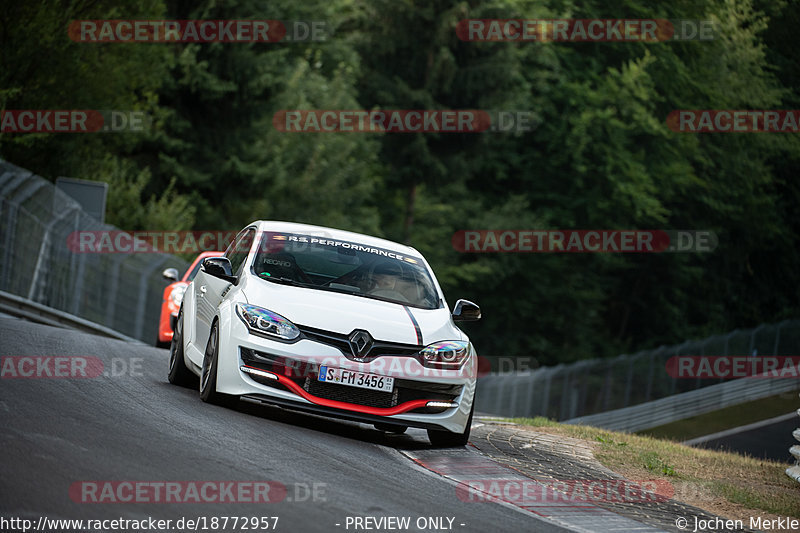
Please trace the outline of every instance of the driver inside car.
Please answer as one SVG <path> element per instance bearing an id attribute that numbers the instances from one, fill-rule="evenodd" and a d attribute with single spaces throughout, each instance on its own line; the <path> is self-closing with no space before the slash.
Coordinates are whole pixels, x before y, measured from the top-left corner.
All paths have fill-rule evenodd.
<path id="1" fill-rule="evenodd" d="M 390 262 L 385 261 L 378 264 L 374 269 L 372 275 L 372 287 L 369 292 L 374 293 L 380 291 L 396 291 L 397 280 L 402 277 L 402 272 L 399 266 Z"/>

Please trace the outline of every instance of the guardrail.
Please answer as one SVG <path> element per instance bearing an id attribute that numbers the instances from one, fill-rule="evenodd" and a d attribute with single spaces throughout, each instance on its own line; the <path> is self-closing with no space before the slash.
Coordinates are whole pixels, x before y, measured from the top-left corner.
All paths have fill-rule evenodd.
<path id="1" fill-rule="evenodd" d="M 689 413 L 689 407 L 677 407 L 680 400 L 653 403 L 666 398 L 692 398 L 694 414 L 705 405 L 721 405 L 717 390 L 737 389 L 752 398 L 773 386 L 766 383 L 782 380 L 768 379 L 733 380 L 721 378 L 674 378 L 667 370 L 667 362 L 675 356 L 796 356 L 800 351 L 800 320 L 787 320 L 777 324 L 765 324 L 750 330 L 738 330 L 704 339 L 606 359 L 592 359 L 522 372 L 489 374 L 479 379 L 475 410 L 484 413 L 507 417 L 530 417 L 541 416 L 560 421 L 579 419 L 620 424 L 615 417 L 634 416 L 647 411 L 647 407 L 622 411 L 637 406 L 667 406 L 658 413 L 651 411 L 647 416 L 655 420 L 663 416 L 664 420 Z M 784 378 L 784 385 L 776 393 L 793 390 Z M 793 382 L 800 388 L 800 382 L 795 378 Z M 694 390 L 697 394 L 681 396 Z M 712 388 L 723 383 L 726 387 Z M 740 381 L 739 385 L 726 385 Z"/>
<path id="2" fill-rule="evenodd" d="M 0 311 L 15 316 L 39 323 L 59 327 L 65 327 L 94 334 L 134 343 L 144 344 L 139 340 L 125 335 L 101 325 L 70 314 L 0 290 Z"/>
<path id="3" fill-rule="evenodd" d="M 668 423 L 711 412 L 735 405 L 764 398 L 778 394 L 798 390 L 800 384 L 796 378 L 775 379 L 754 377 L 738 379 L 642 404 L 612 411 L 567 420 L 563 423 L 572 424 L 588 425 L 616 431 L 635 432 L 663 425 Z M 798 453 L 800 455 L 800 446 L 796 446 Z"/>
<path id="4" fill-rule="evenodd" d="M 76 253 L 69 249 L 67 242 L 71 232 L 115 230 L 113 226 L 101 224 L 85 212 L 78 203 L 47 180 L 0 159 L 0 290 L 99 325 L 150 344 L 155 342 L 163 290 L 166 285 L 160 274 L 163 269 L 173 266 L 183 272 L 188 265 L 186 261 L 172 255 L 157 253 Z"/>
<path id="5" fill-rule="evenodd" d="M 789 477 L 793 478 L 795 481 L 800 482 L 800 445 L 794 444 L 796 445 L 791 446 L 789 451 L 796 461 L 794 466 L 787 468 L 786 473 Z M 800 428 L 796 428 L 792 433 L 793 437 L 800 443 Z M 800 416 L 800 408 L 797 411 L 798 416 Z"/>

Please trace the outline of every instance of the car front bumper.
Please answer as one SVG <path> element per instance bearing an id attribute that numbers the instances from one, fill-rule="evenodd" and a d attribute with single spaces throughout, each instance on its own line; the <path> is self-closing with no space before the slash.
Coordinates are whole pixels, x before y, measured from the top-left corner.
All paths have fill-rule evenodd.
<path id="1" fill-rule="evenodd" d="M 250 334 L 242 322 L 235 315 L 220 328 L 217 388 L 219 392 L 240 396 L 247 400 L 273 404 L 319 414 L 369 423 L 379 423 L 463 432 L 467 424 L 475 393 L 476 355 L 472 353 L 460 370 L 441 370 L 424 367 L 416 358 L 407 356 L 383 356 L 368 362 L 359 363 L 345 357 L 338 348 L 305 338 L 289 343 Z M 346 385 L 321 382 L 316 378 L 322 365 L 393 377 L 395 382 L 391 393 L 359 388 Z"/>

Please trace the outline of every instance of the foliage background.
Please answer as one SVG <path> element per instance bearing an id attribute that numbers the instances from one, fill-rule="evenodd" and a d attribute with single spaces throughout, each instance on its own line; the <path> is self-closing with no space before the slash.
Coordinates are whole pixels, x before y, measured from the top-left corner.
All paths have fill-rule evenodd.
<path id="1" fill-rule="evenodd" d="M 451 303 L 463 296 L 481 304 L 485 320 L 465 327 L 483 355 L 534 356 L 542 365 L 612 355 L 798 316 L 800 277 L 798 216 L 800 147 L 797 134 L 688 134 L 669 131 L 664 118 L 674 109 L 797 109 L 800 105 L 800 64 L 793 40 L 800 17 L 800 2 L 780 0 L 676 0 L 668 4 L 642 0 L 484 0 L 420 2 L 409 0 L 311 0 L 306 2 L 251 0 L 0 0 L 0 109 L 111 109 L 147 111 L 155 120 L 148 132 L 123 134 L 0 134 L 0 157 L 47 177 L 68 176 L 109 182 L 108 221 L 125 229 L 238 229 L 254 219 L 282 219 L 366 232 L 413 245 L 430 260 Z M 451 235 L 460 229 L 708 229 L 718 234 L 720 246 L 710 254 L 459 254 L 451 246 Z M 278 109 L 525 109 L 537 114 L 538 128 L 523 134 L 294 134 L 275 131 L 271 118 Z M 69 40 L 66 29 L 72 19 L 267 19 L 324 21 L 331 35 L 325 42 L 258 44 L 82 44 Z M 454 25 L 463 18 L 569 18 L 658 18 L 713 20 L 719 29 L 716 40 L 654 43 L 473 43 L 458 40 Z"/>

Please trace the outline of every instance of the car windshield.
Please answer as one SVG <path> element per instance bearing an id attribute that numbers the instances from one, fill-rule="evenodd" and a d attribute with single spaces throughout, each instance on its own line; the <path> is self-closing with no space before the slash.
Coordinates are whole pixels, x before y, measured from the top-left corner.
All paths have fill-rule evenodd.
<path id="1" fill-rule="evenodd" d="M 441 306 L 430 275 L 421 258 L 409 256 L 398 252 L 357 243 L 330 239 L 309 235 L 265 232 L 262 236 L 253 265 L 253 273 L 264 280 L 297 285 L 315 289 L 340 292 L 426 309 L 435 309 Z"/>

